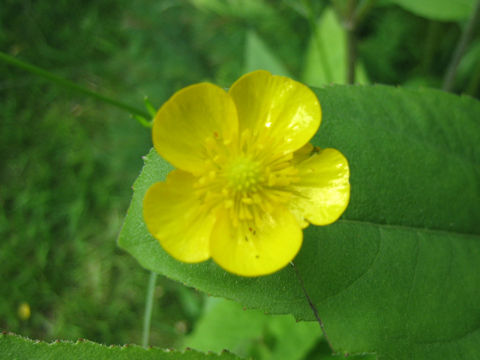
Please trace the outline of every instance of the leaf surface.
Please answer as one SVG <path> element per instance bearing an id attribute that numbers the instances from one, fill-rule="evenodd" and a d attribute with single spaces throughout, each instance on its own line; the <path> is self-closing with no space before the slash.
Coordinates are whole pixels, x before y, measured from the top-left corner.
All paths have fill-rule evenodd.
<path id="1" fill-rule="evenodd" d="M 206 354 L 192 350 L 181 351 L 165 350 L 157 348 L 152 348 L 146 349 L 136 345 L 112 346 L 107 346 L 84 340 L 80 340 L 76 342 L 59 341 L 52 343 L 48 343 L 32 340 L 11 334 L 0 334 L 0 352 L 2 359 L 21 360 L 61 360 L 65 359 L 74 360 L 82 360 L 86 359 L 105 360 L 170 360 L 230 360 L 241 359 L 234 355 L 226 352 L 219 355 L 211 353 Z"/>
<path id="2" fill-rule="evenodd" d="M 281 75 L 291 77 L 291 76 L 283 63 L 272 51 L 264 41 L 259 37 L 257 33 L 252 30 L 248 31 L 246 36 L 245 59 L 245 73 L 247 73 L 256 70 L 266 70 L 276 75 Z"/>
<path id="3" fill-rule="evenodd" d="M 475 0 L 420 0 L 387 0 L 387 2 L 394 3 L 415 14 L 420 16 L 434 20 L 449 21 L 464 20 L 468 18 L 473 11 L 475 3 Z"/>
<path id="4" fill-rule="evenodd" d="M 324 116 L 322 126 L 312 142 L 321 147 L 335 147 L 345 154 L 350 163 L 352 191 L 350 204 L 344 216 L 334 224 L 324 227 L 309 226 L 304 232 L 304 245 L 294 261 L 305 287 L 324 322 L 327 333 L 336 351 L 344 353 L 377 353 L 378 359 L 480 359 L 480 271 L 480 146 L 480 103 L 473 99 L 425 89 L 401 89 L 384 86 L 332 86 L 315 90 L 321 102 Z M 147 188 L 156 181 L 162 181 L 171 167 L 153 151 L 148 156 L 142 173 L 136 182 L 134 195 L 118 244 L 131 253 L 145 267 L 211 294 L 233 299 L 245 306 L 277 314 L 290 313 L 300 320 L 315 320 L 294 270 L 290 265 L 274 275 L 256 278 L 244 278 L 226 273 L 211 261 L 199 264 L 183 264 L 169 257 L 147 231 L 142 219 L 142 199 Z"/>
<path id="5" fill-rule="evenodd" d="M 225 299 L 209 297 L 207 301 L 206 311 L 196 323 L 193 331 L 186 338 L 183 344 L 191 348 L 203 351 L 219 351 L 226 349 L 240 356 L 247 358 L 255 358 L 278 360 L 296 360 L 305 359 L 305 355 L 311 350 L 321 337 L 321 330 L 317 323 L 311 322 L 296 322 L 291 315 L 266 315 L 262 312 L 257 310 L 244 310 L 240 304 Z"/>
<path id="6" fill-rule="evenodd" d="M 313 87 L 318 87 L 333 83 L 340 84 L 346 84 L 347 80 L 347 43 L 346 32 L 339 22 L 333 10 L 334 9 L 328 8 L 323 13 L 316 26 L 316 32 L 312 34 L 308 44 L 302 76 L 302 82 Z M 362 63 L 358 60 L 355 71 L 355 83 L 363 84 L 368 83 L 367 77 Z"/>

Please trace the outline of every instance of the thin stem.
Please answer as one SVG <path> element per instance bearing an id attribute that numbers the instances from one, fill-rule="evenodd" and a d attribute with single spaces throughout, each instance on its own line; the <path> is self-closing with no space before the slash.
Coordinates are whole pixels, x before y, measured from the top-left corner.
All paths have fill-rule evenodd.
<path id="1" fill-rule="evenodd" d="M 335 354 L 335 351 L 326 333 L 324 324 L 318 313 L 318 311 L 312 301 L 305 288 L 303 280 L 300 274 L 293 261 L 290 263 L 295 272 L 297 278 L 304 294 L 315 317 L 320 326 L 322 332 L 324 337 L 330 348 L 333 354 Z"/>
<path id="2" fill-rule="evenodd" d="M 365 17 L 368 13 L 374 6 L 377 0 L 362 0 L 355 10 L 354 16 L 355 22 L 357 25 L 362 22 Z"/>
<path id="3" fill-rule="evenodd" d="M 342 19 L 343 26 L 346 32 L 347 53 L 346 72 L 346 82 L 349 84 L 354 84 L 356 76 L 357 46 L 357 36 L 356 32 L 359 25 L 363 20 L 367 14 L 373 7 L 377 0 L 362 0 L 357 5 L 357 0 L 348 0 L 346 8 L 344 12 L 340 12 L 337 7 L 337 16 Z"/>
<path id="4" fill-rule="evenodd" d="M 451 91 L 453 87 L 455 79 L 457 68 L 466 50 L 474 31 L 475 26 L 480 19 L 480 0 L 478 0 L 473 12 L 464 29 L 459 42 L 452 57 L 451 61 L 448 67 L 444 80 L 442 88 L 445 91 Z"/>
<path id="5" fill-rule="evenodd" d="M 145 305 L 145 309 L 143 326 L 142 343 L 142 347 L 147 347 L 149 343 L 150 332 L 150 328 L 153 306 L 153 301 L 156 279 L 157 275 L 153 270 L 150 274 Z"/>
<path id="6" fill-rule="evenodd" d="M 355 80 L 355 69 L 357 53 L 356 50 L 356 36 L 354 28 L 348 26 L 346 30 L 347 32 L 347 80 L 346 78 L 347 84 L 354 84 Z"/>
<path id="7" fill-rule="evenodd" d="M 355 81 L 355 69 L 357 53 L 356 44 L 356 33 L 355 35 L 356 27 L 355 11 L 356 5 L 356 0 L 349 0 L 348 5 L 348 17 L 345 22 L 345 28 L 347 35 L 347 78 L 346 80 L 348 84 L 353 84 Z"/>
<path id="8" fill-rule="evenodd" d="M 44 78 L 66 88 L 109 104 L 114 106 L 120 109 L 125 110 L 132 114 L 138 115 L 148 119 L 150 117 L 148 113 L 142 110 L 136 108 L 129 105 L 92 91 L 78 85 L 70 81 L 60 77 L 48 71 L 17 59 L 17 58 L 11 56 L 0 51 L 0 60 L 19 68 Z"/>

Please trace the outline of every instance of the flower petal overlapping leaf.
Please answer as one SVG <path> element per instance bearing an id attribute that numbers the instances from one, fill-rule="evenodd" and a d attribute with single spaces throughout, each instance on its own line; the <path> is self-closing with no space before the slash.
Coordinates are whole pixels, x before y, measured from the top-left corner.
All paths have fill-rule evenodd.
<path id="1" fill-rule="evenodd" d="M 208 83 L 193 85 L 179 91 L 161 107 L 154 120 L 153 140 L 156 151 L 176 168 L 164 182 L 154 184 L 147 192 L 144 199 L 144 218 L 150 232 L 170 255 L 181 261 L 194 263 L 211 258 L 227 271 L 244 276 L 255 276 L 273 273 L 283 267 L 295 257 L 302 244 L 302 229 L 309 224 L 326 225 L 338 219 L 348 204 L 350 191 L 348 162 L 338 150 L 313 148 L 308 142 L 316 132 L 321 122 L 321 108 L 315 95 L 309 88 L 289 78 L 272 75 L 264 70 L 244 75 L 227 91 Z"/>

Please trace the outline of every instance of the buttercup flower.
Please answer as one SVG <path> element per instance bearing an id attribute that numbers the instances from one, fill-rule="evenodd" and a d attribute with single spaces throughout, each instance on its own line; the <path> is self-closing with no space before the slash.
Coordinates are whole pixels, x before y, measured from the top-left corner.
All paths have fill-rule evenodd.
<path id="1" fill-rule="evenodd" d="M 256 71 L 245 75 L 234 83 L 228 92 L 207 82 L 186 87 L 175 94 L 160 108 L 154 120 L 153 141 L 156 151 L 176 168 L 167 177 L 166 181 L 153 184 L 148 190 L 143 201 L 143 216 L 149 231 L 169 254 L 178 260 L 189 263 L 201 262 L 211 258 L 226 271 L 245 276 L 257 276 L 273 273 L 288 264 L 298 253 L 303 239 L 302 229 L 310 224 L 325 225 L 335 222 L 347 207 L 350 193 L 348 162 L 338 150 L 313 148 L 308 142 L 316 132 L 321 122 L 321 108 L 315 94 L 307 87 L 289 78 L 273 75 L 265 71 Z"/>

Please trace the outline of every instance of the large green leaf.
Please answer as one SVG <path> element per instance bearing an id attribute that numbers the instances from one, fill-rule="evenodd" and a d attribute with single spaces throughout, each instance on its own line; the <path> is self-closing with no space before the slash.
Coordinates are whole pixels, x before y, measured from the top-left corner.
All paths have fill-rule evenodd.
<path id="1" fill-rule="evenodd" d="M 417 15 L 434 20 L 453 21 L 466 19 L 473 11 L 476 0 L 387 0 L 384 2 L 389 2 L 394 3 Z"/>
<path id="2" fill-rule="evenodd" d="M 134 345 L 127 345 L 119 346 L 115 345 L 107 346 L 84 340 L 80 340 L 76 342 L 58 341 L 50 343 L 35 341 L 12 334 L 0 334 L 0 353 L 2 359 L 17 360 L 84 360 L 88 359 L 103 360 L 197 360 L 230 360 L 241 359 L 236 356 L 228 352 L 224 352 L 218 355 L 212 353 L 206 354 L 191 350 L 181 351 L 165 350 L 157 348 L 151 348 L 147 349 Z"/>
<path id="3" fill-rule="evenodd" d="M 312 300 L 324 321 L 327 333 L 336 351 L 349 353 L 374 352 L 382 359 L 480 359 L 480 271 L 480 146 L 480 103 L 473 99 L 427 89 L 412 90 L 380 86 L 334 86 L 315 90 L 323 107 L 324 121 L 312 143 L 324 147 L 333 147 L 342 151 L 350 161 L 352 191 L 350 205 L 343 217 L 333 225 L 322 227 L 311 226 L 305 230 L 304 245 L 295 260 L 296 267 Z M 171 167 L 153 151 L 148 156 L 142 173 L 134 185 L 134 195 L 118 244 L 131 253 L 145 267 L 212 294 L 233 299 L 247 307 L 256 308 L 272 313 L 290 313 L 300 320 L 314 320 L 314 316 L 305 298 L 294 270 L 289 266 L 274 275 L 256 278 L 242 278 L 225 272 L 212 262 L 185 264 L 172 260 L 149 234 L 142 219 L 142 198 L 150 185 L 163 179 Z"/>

